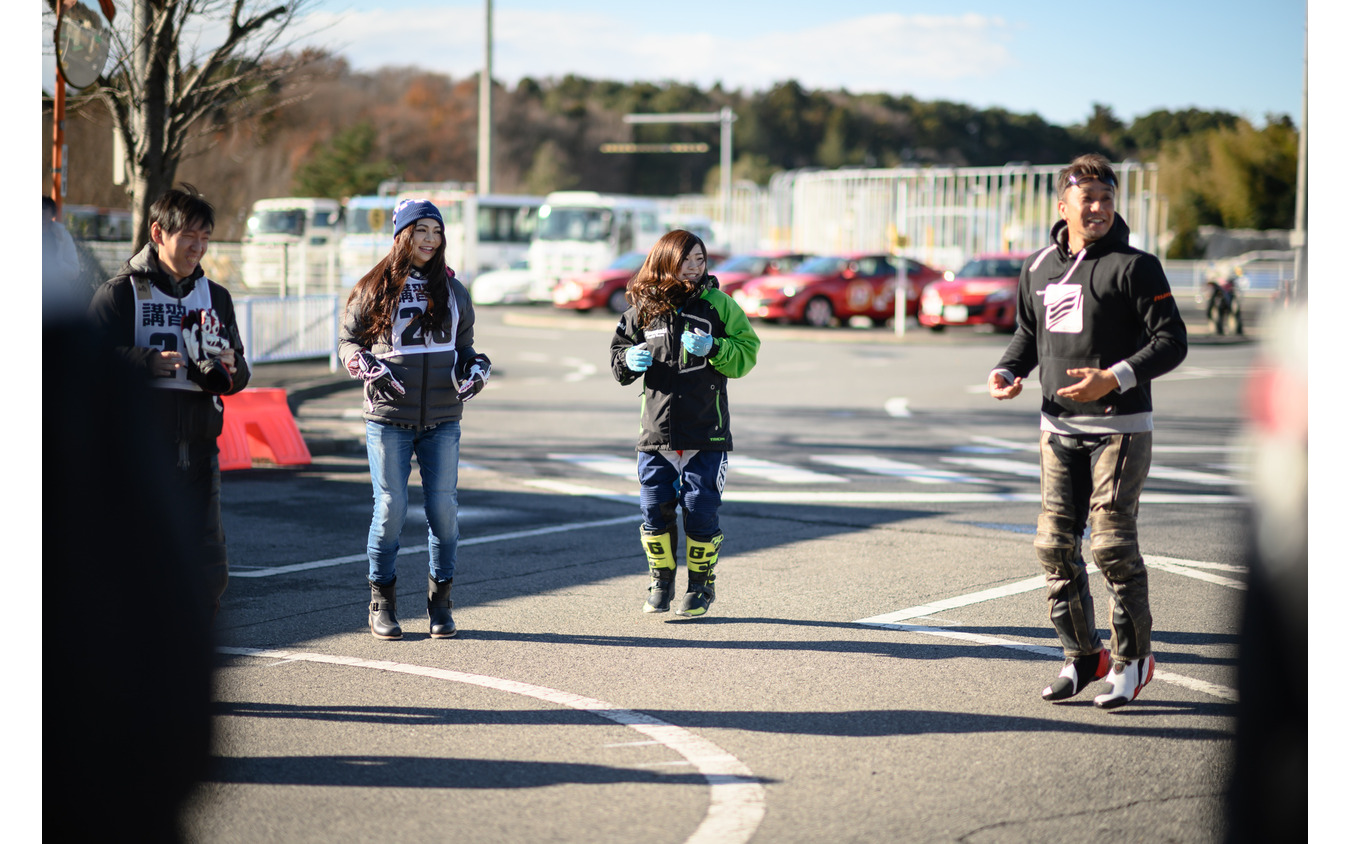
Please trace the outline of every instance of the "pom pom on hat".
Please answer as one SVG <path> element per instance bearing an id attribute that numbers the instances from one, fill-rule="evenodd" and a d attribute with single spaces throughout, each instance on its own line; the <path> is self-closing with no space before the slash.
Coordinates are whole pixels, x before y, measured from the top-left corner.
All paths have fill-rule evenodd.
<path id="1" fill-rule="evenodd" d="M 425 218 L 433 218 L 443 226 L 443 218 L 438 208 L 429 200 L 405 199 L 396 207 L 394 217 L 394 231 L 395 237 L 404 229 Z"/>

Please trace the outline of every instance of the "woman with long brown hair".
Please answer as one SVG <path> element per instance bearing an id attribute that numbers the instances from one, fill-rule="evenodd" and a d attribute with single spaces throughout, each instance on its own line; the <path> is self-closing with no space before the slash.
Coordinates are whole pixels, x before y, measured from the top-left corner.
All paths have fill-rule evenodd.
<path id="1" fill-rule="evenodd" d="M 351 375 L 362 380 L 367 450 L 374 494 L 374 510 L 367 540 L 371 597 L 368 622 L 373 636 L 382 639 L 401 639 L 402 631 L 396 615 L 396 560 L 407 509 L 411 458 L 416 455 L 422 482 L 429 538 L 428 611 L 431 638 L 448 638 L 456 635 L 449 596 L 455 568 L 458 542 L 457 485 L 460 426 L 464 403 L 481 391 L 490 373 L 490 360 L 473 349 L 474 312 L 469 293 L 445 264 L 444 226 L 439 209 L 427 200 L 404 200 L 395 210 L 395 238 L 389 254 L 360 280 L 349 295 L 339 339 L 339 355 Z"/>
<path id="2" fill-rule="evenodd" d="M 677 613 L 690 618 L 705 615 L 714 599 L 714 571 L 723 537 L 718 514 L 732 440 L 726 390 L 728 378 L 742 377 L 754 367 L 760 342 L 743 310 L 717 287 L 716 279 L 707 273 L 705 244 L 694 233 L 676 229 L 659 239 L 626 289 L 631 307 L 622 315 L 610 346 L 613 376 L 624 386 L 642 378 L 641 432 L 637 446 L 642 524 L 639 534 L 651 575 L 644 612 L 669 612 L 676 571 L 677 508 L 683 508 L 688 588 Z"/>

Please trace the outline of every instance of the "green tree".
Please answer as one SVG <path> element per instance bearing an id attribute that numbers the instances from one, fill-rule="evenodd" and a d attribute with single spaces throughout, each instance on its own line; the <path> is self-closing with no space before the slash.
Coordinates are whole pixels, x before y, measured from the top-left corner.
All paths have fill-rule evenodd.
<path id="1" fill-rule="evenodd" d="M 1298 132 L 1288 119 L 1275 119 L 1260 131 L 1241 118 L 1232 128 L 1215 128 L 1165 142 L 1158 158 L 1161 191 L 1169 203 L 1169 227 L 1175 236 L 1167 254 L 1171 257 L 1193 257 L 1196 253 L 1196 236 L 1200 225 L 1211 225 L 1229 228 L 1289 228 L 1293 227 Z"/>
<path id="2" fill-rule="evenodd" d="M 577 186 L 579 181 L 569 164 L 566 155 L 556 142 L 549 140 L 539 146 L 535 153 L 532 164 L 523 181 L 525 193 L 541 196 L 556 190 L 565 190 Z"/>
<path id="3" fill-rule="evenodd" d="M 302 196 L 328 197 L 338 199 L 358 195 L 373 194 L 381 181 L 396 173 L 396 166 L 388 160 L 372 160 L 378 134 L 372 122 L 366 120 L 349 127 L 315 149 L 297 171 L 293 181 L 293 193 Z"/>

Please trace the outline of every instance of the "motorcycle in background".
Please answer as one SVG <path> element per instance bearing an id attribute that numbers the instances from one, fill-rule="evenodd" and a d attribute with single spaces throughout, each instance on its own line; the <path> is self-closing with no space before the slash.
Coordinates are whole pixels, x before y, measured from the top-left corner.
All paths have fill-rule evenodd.
<path id="1" fill-rule="evenodd" d="M 1211 330 L 1216 336 L 1228 333 L 1239 336 L 1244 333 L 1238 286 L 1238 282 L 1243 273 L 1240 267 L 1220 280 L 1211 279 L 1207 281 L 1208 293 L 1208 301 L 1206 307 L 1206 317 Z"/>

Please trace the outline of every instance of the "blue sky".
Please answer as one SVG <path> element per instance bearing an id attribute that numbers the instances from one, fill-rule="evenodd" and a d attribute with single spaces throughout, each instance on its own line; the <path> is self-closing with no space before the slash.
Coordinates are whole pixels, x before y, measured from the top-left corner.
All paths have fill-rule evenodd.
<path id="1" fill-rule="evenodd" d="M 494 0 L 494 77 L 511 85 L 524 76 L 547 78 L 573 73 L 595 79 L 693 82 L 751 92 L 794 78 L 805 87 L 899 94 L 1037 114 L 1058 125 L 1083 122 L 1095 101 L 1108 105 L 1124 121 L 1160 109 L 1227 110 L 1263 125 L 1266 113 L 1288 114 L 1299 122 L 1306 12 L 1302 4 L 1264 0 L 1150 0 L 1106 6 L 1048 0 L 1011 3 L 986 0 L 845 0 L 686 0 L 677 4 L 602 0 Z M 303 41 L 346 57 L 355 70 L 412 65 L 462 78 L 476 72 L 483 62 L 485 3 L 454 0 L 311 0 Z M 51 58 L 44 55 L 44 80 L 51 78 Z"/>
<path id="2" fill-rule="evenodd" d="M 686 0 L 677 4 L 602 0 L 494 0 L 494 77 L 513 85 L 521 76 L 556 77 L 569 73 L 612 80 L 682 81 L 752 91 L 792 78 L 808 88 L 844 88 L 854 93 L 881 91 L 1035 113 L 1059 125 L 1084 121 L 1096 101 L 1108 105 L 1125 121 L 1158 109 L 1219 109 L 1242 114 L 1261 126 L 1268 112 L 1287 114 L 1299 121 L 1306 12 L 1301 4 L 1268 0 L 1151 0 L 1107 6 L 1049 0 L 1022 2 L 906 0 Z M 437 0 L 318 0 L 310 24 L 321 29 L 307 42 L 327 45 L 358 69 L 413 64 L 459 77 L 475 73 L 483 61 L 484 3 Z"/>

